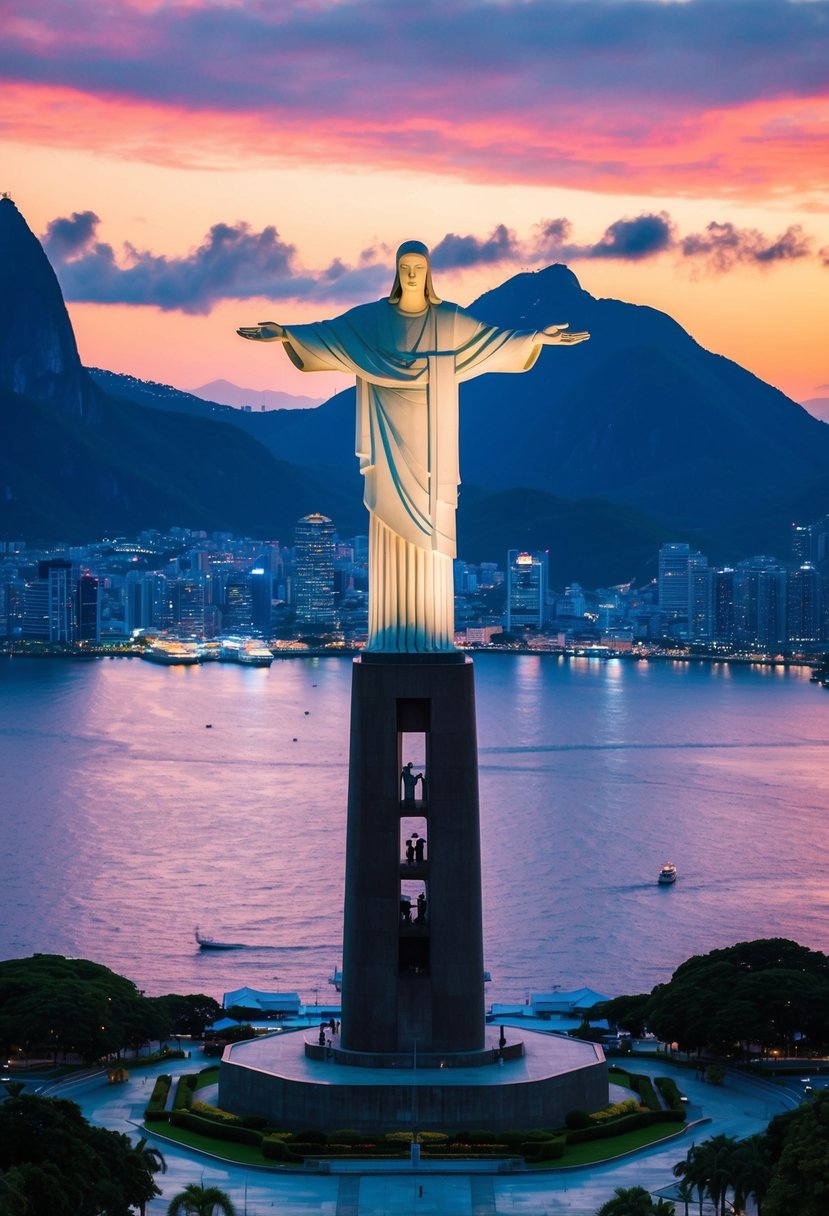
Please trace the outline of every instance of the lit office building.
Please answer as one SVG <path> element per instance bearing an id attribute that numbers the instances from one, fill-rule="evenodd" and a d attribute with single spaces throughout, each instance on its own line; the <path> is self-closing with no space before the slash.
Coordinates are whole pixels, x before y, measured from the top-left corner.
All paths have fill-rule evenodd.
<path id="1" fill-rule="evenodd" d="M 546 552 L 529 553 L 511 549 L 508 553 L 507 572 L 507 602 L 505 626 L 507 632 L 513 632 L 530 627 L 538 629 L 544 625 L 545 621 L 548 575 L 548 556 Z"/>
<path id="2" fill-rule="evenodd" d="M 72 576 L 72 563 L 61 559 L 38 562 L 38 577 L 25 585 L 22 636 L 34 640 L 68 643 L 74 641 L 74 602 Z"/>
<path id="3" fill-rule="evenodd" d="M 330 628 L 336 625 L 334 589 L 334 530 L 332 522 L 329 518 L 320 514 L 310 514 L 297 522 L 295 534 L 295 595 L 296 621 L 298 625 L 312 625 Z"/>
<path id="4" fill-rule="evenodd" d="M 786 609 L 787 635 L 789 643 L 815 642 L 821 639 L 822 612 L 820 578 L 817 570 L 809 563 L 805 563 L 797 569 L 788 571 L 787 586 L 787 602 Z"/>
<path id="5" fill-rule="evenodd" d="M 699 580 L 695 579 L 695 574 L 707 567 L 707 559 L 700 553 L 691 549 L 687 543 L 666 543 L 659 549 L 658 586 L 658 600 L 663 630 L 680 637 L 688 637 L 699 615 L 698 608 Z"/>
<path id="6" fill-rule="evenodd" d="M 246 574 L 230 574 L 226 577 L 222 613 L 222 627 L 224 633 L 237 634 L 248 634 L 254 629 L 253 592 L 251 577 Z"/>
<path id="7" fill-rule="evenodd" d="M 77 587 L 76 638 L 77 642 L 99 643 L 101 635 L 101 603 L 100 584 L 97 578 L 89 574 L 83 574 L 78 581 Z"/>

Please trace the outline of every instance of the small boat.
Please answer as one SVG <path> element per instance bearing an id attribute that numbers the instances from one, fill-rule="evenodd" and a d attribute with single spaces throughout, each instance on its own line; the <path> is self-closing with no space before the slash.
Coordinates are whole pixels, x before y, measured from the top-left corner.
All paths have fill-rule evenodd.
<path id="1" fill-rule="evenodd" d="M 663 865 L 659 873 L 658 880 L 658 885 L 667 885 L 672 884 L 676 881 L 677 875 L 677 866 L 670 862 Z"/>
<path id="2" fill-rule="evenodd" d="M 195 938 L 200 948 L 204 950 L 226 950 L 243 948 L 243 944 L 236 942 L 226 942 L 218 941 L 211 937 L 207 936 L 201 935 L 197 926 L 194 931 Z"/>

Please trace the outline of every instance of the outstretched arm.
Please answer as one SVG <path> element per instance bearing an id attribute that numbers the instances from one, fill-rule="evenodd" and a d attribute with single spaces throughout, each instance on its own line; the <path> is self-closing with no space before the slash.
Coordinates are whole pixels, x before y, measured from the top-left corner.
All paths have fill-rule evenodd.
<path id="1" fill-rule="evenodd" d="M 554 345 L 559 344 L 572 345 L 577 344 L 589 339 L 590 334 L 584 331 L 570 332 L 566 323 L 559 325 L 551 325 L 542 330 L 537 332 L 536 337 L 538 342 L 544 345 Z"/>
<path id="2" fill-rule="evenodd" d="M 284 328 L 277 323 L 269 321 L 260 323 L 256 326 L 238 328 L 236 332 L 245 339 L 260 341 L 287 341 L 287 334 Z"/>

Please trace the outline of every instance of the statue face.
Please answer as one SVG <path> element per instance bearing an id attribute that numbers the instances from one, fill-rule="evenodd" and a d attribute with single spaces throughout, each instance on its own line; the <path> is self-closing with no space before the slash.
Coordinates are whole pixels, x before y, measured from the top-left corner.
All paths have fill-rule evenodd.
<path id="1" fill-rule="evenodd" d="M 421 299 L 426 300 L 426 283 L 429 264 L 427 258 L 419 254 L 403 254 L 398 263 L 398 274 L 404 299 Z"/>

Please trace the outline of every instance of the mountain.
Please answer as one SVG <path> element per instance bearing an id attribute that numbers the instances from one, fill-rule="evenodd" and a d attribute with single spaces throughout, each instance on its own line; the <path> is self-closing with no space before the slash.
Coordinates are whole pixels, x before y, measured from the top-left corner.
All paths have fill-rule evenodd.
<path id="1" fill-rule="evenodd" d="M 774 546 L 785 555 L 791 518 L 799 518 L 804 503 L 821 501 L 829 468 L 829 426 L 784 395 L 732 361 L 704 349 L 674 320 L 656 309 L 591 296 L 565 266 L 556 265 L 537 272 L 516 275 L 469 306 L 474 315 L 498 325 L 540 328 L 552 321 L 591 331 L 591 340 L 577 347 L 545 349 L 533 370 L 522 375 L 488 375 L 461 385 L 462 516 L 465 494 L 471 486 L 498 492 L 521 486 L 545 492 L 557 500 L 601 500 L 636 510 L 697 544 L 703 538 L 732 558 Z M 347 389 L 316 409 L 237 414 L 232 420 L 283 459 L 347 475 L 354 470 L 352 440 L 354 392 Z"/>
<path id="2" fill-rule="evenodd" d="M 256 390 L 240 387 L 222 378 L 191 390 L 194 395 L 209 402 L 218 403 L 238 408 L 248 407 L 259 410 L 313 408 L 322 403 L 325 398 L 324 394 L 317 396 L 300 396 L 276 390 Z"/>
<path id="3" fill-rule="evenodd" d="M 825 422 L 829 422 L 829 397 L 818 397 L 802 402 L 803 408 L 807 410 L 811 415 Z"/>
<path id="4" fill-rule="evenodd" d="M 590 586 L 648 577 L 653 554 L 663 540 L 688 539 L 717 561 L 763 551 L 786 556 L 790 521 L 824 515 L 829 491 L 829 426 L 737 365 L 700 347 L 673 319 L 655 309 L 592 297 L 565 266 L 516 275 L 469 307 L 482 320 L 529 329 L 560 321 L 591 332 L 591 341 L 574 348 L 550 348 L 528 374 L 484 376 L 461 387 L 460 555 L 472 560 L 500 557 L 515 546 L 550 549 L 556 583 L 576 578 Z M 288 537 L 298 516 L 317 509 L 331 516 L 344 535 L 367 530 L 360 479 L 354 454 L 354 389 L 339 393 L 317 408 L 244 411 L 131 377 L 81 366 L 58 284 L 39 244 L 9 199 L 0 201 L 0 390 L 0 536 L 85 539 L 105 531 L 180 524 Z"/>
<path id="5" fill-rule="evenodd" d="M 59 284 L 41 246 L 10 198 L 0 199 L 0 384 L 14 392 L 48 402 L 62 415 L 88 422 L 95 414 L 97 396 L 80 362 L 73 331 L 67 316 Z"/>
<path id="6" fill-rule="evenodd" d="M 333 472 L 299 468 L 278 459 L 240 429 L 208 415 L 200 418 L 147 408 L 101 390 L 82 367 L 59 286 L 41 246 L 10 199 L 1 198 L 0 207 L 0 537 L 17 536 L 31 540 L 86 540 L 105 534 L 176 525 L 292 539 L 296 518 L 315 509 L 326 512 L 354 530 L 365 530 L 361 504 Z"/>
<path id="7" fill-rule="evenodd" d="M 590 296 L 566 267 L 553 266 L 533 274 L 520 274 L 477 300 L 470 310 L 485 321 L 531 327 L 567 320 L 573 329 L 589 329 L 592 340 L 575 348 L 545 350 L 533 370 L 519 377 L 484 377 L 468 385 L 462 439 L 465 477 L 474 482 L 507 487 L 519 481 L 565 496 L 604 497 L 643 510 L 689 530 L 736 527 L 780 512 L 784 518 L 790 489 L 816 482 L 829 471 L 829 426 L 811 417 L 803 408 L 732 361 L 703 349 L 673 319 L 654 309 Z M 492 435 L 498 435 L 497 461 L 493 460 Z"/>

